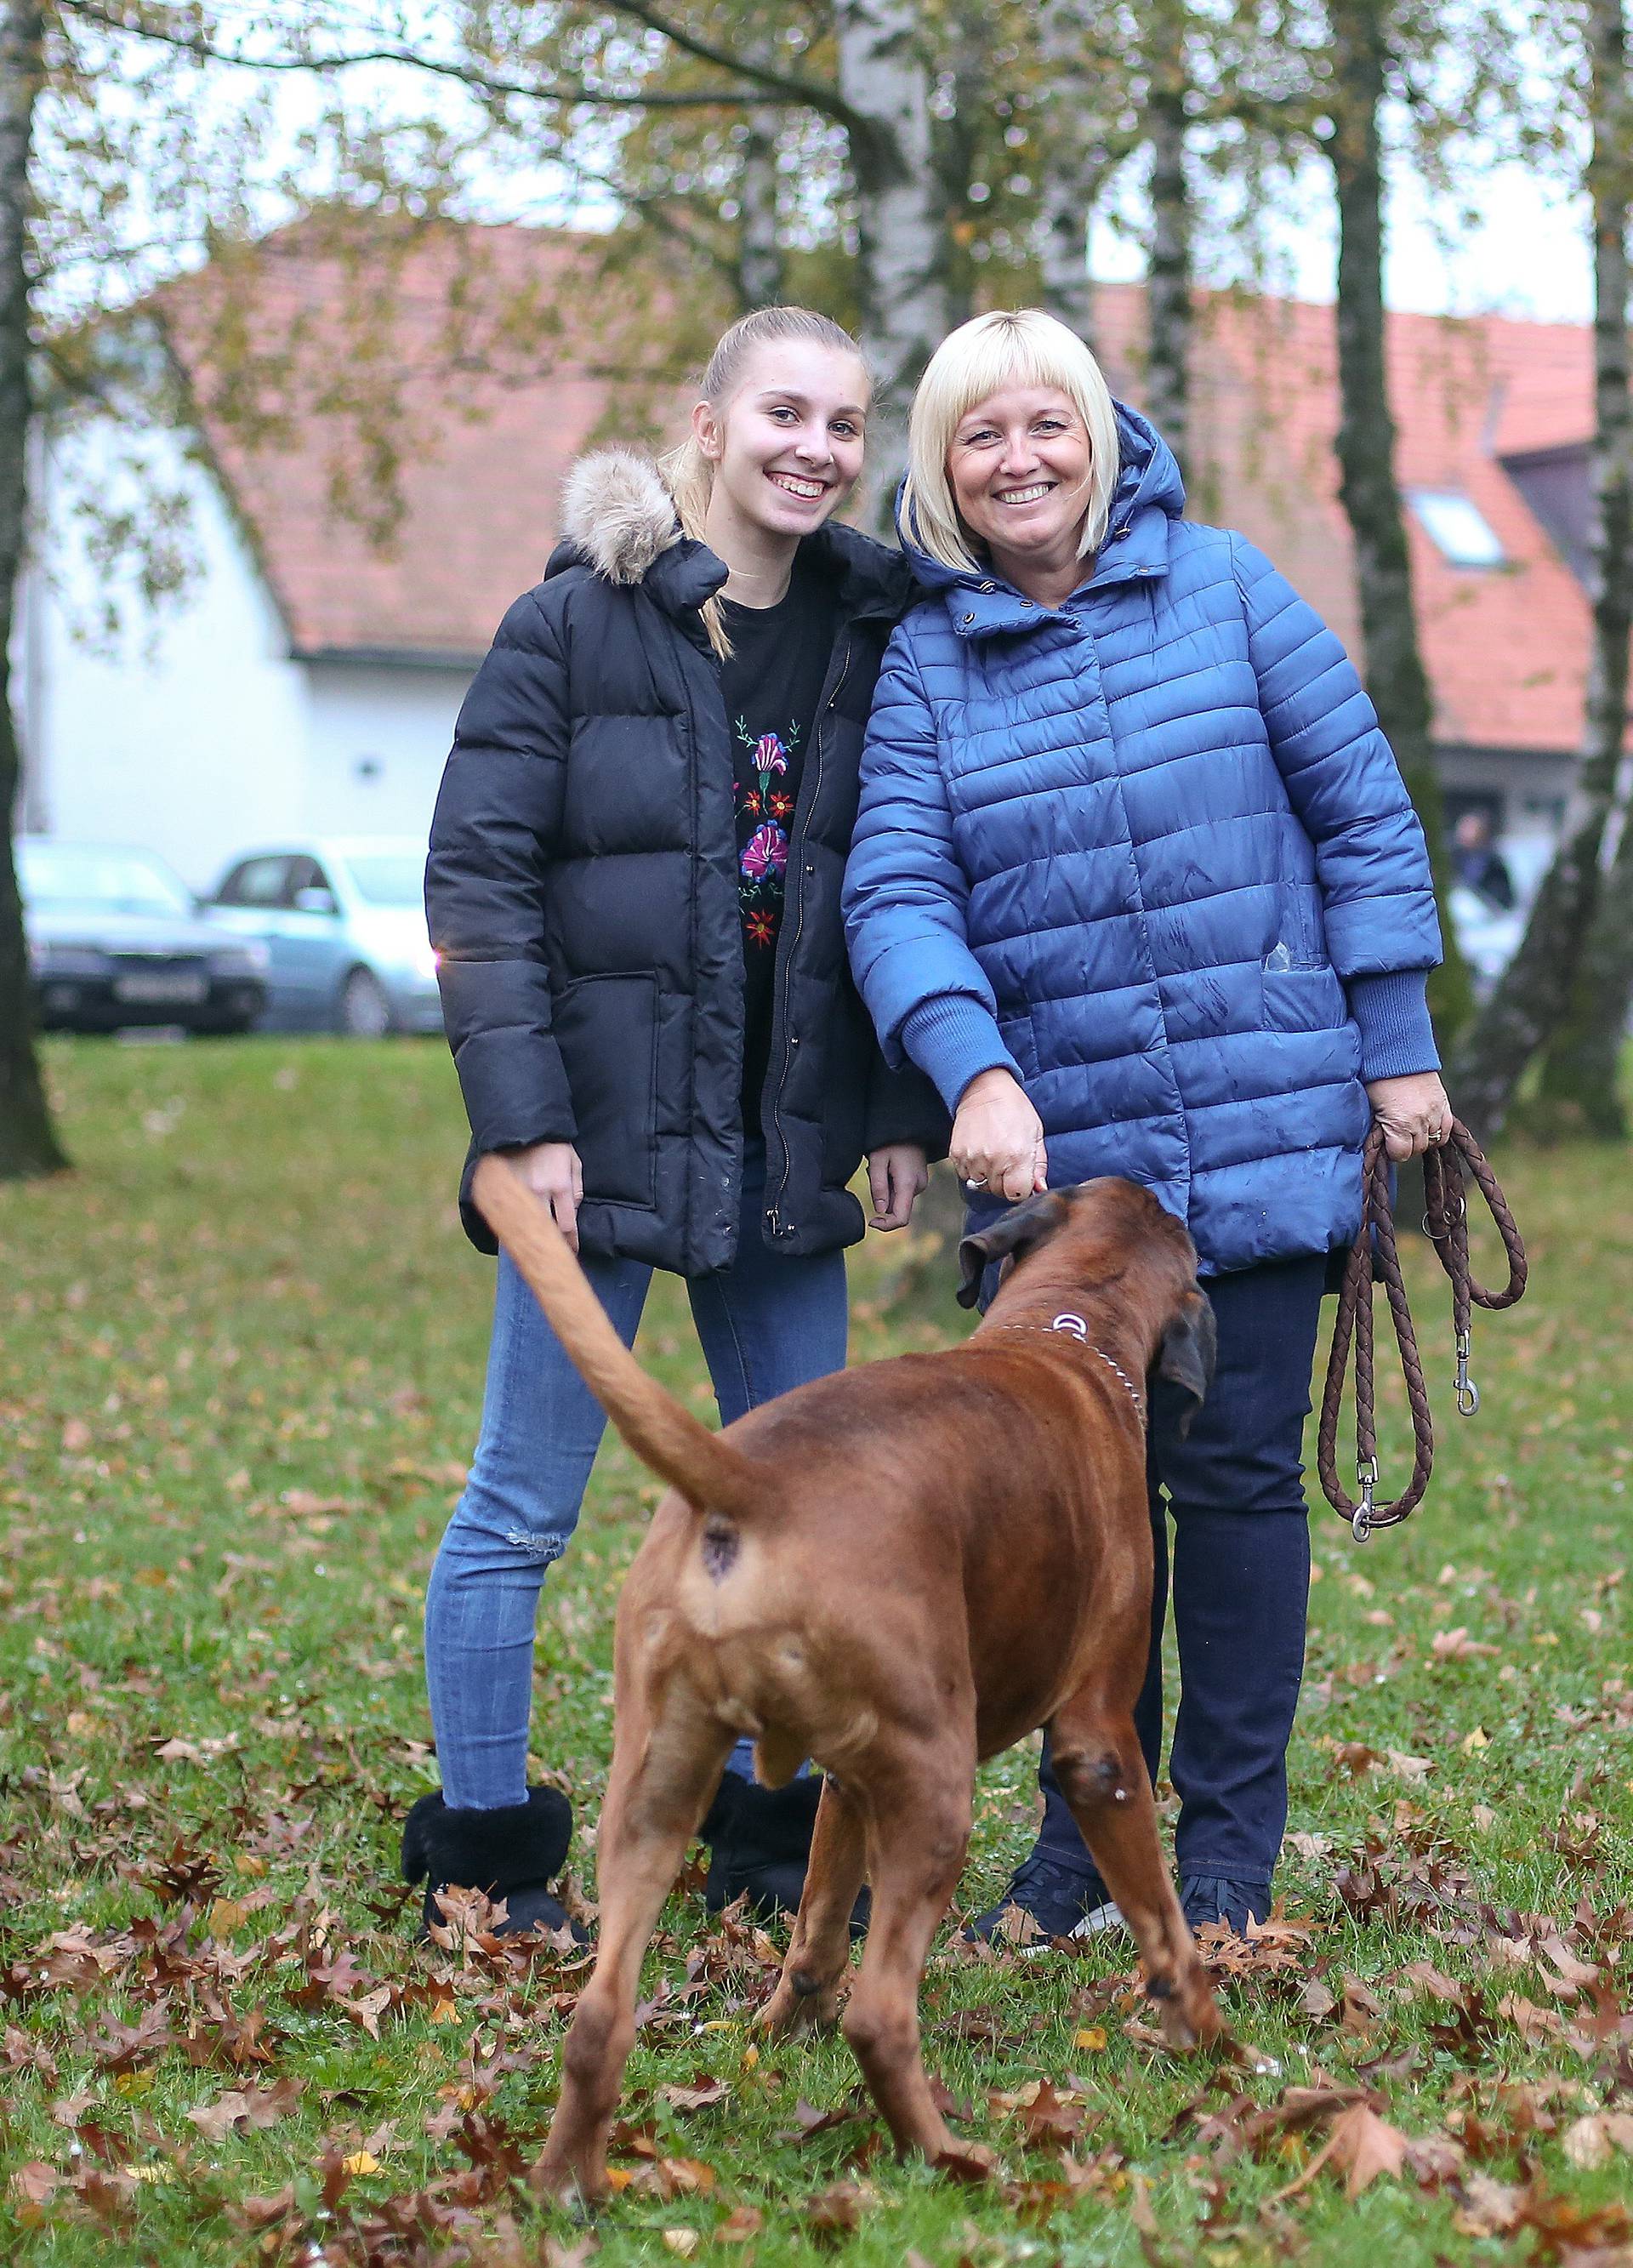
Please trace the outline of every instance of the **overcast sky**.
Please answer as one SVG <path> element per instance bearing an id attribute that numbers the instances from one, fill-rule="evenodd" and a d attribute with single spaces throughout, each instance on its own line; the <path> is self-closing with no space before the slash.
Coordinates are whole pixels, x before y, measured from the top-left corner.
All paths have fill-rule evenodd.
<path id="1" fill-rule="evenodd" d="M 1436 213 L 1422 186 L 1402 167 L 1390 189 L 1386 284 L 1387 305 L 1404 312 L 1466 314 L 1492 312 L 1542 320 L 1586 322 L 1592 313 L 1591 254 L 1585 203 L 1562 195 L 1557 186 L 1518 166 L 1493 168 L 1480 183 L 1481 221 L 1475 227 L 1457 230 L 1449 244 L 1436 228 Z M 1313 172 L 1289 210 L 1276 242 L 1287 287 L 1300 298 L 1328 301 L 1334 295 L 1335 239 L 1329 189 Z M 1141 279 L 1144 255 L 1130 234 L 1110 224 L 1097 228 L 1092 247 L 1093 272 L 1104 281 Z"/>

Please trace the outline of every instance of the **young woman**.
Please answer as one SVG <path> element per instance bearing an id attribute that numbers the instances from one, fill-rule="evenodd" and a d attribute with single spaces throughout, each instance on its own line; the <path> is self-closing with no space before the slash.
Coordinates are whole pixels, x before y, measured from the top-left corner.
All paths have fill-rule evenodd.
<path id="1" fill-rule="evenodd" d="M 852 964 L 890 1058 L 921 1064 L 956 1113 L 951 1148 L 978 1224 L 1041 1187 L 1114 1173 L 1144 1182 L 1191 1228 L 1215 1307 L 1219 1346 L 1212 1392 L 1186 1440 L 1152 1456 L 1151 1499 L 1156 1584 L 1152 1656 L 1137 1719 L 1154 1780 L 1161 1727 L 1160 1645 L 1169 1571 L 1164 1488 L 1175 1521 L 1173 1584 L 1182 1691 L 1171 1756 L 1182 1898 L 1192 1923 L 1263 1918 L 1286 1816 L 1286 1754 L 1301 1678 L 1310 1558 L 1299 1451 L 1328 1251 L 1351 1240 L 1360 1215 L 1359 1153 L 1372 1115 L 1399 1158 L 1438 1138 L 1450 1120 L 1423 993 L 1440 945 L 1423 836 L 1370 704 L 1338 642 L 1263 556 L 1239 535 L 1186 522 L 1178 467 L 1158 433 L 1111 398 L 1092 356 L 1063 325 L 1033 312 L 983 316 L 955 331 L 931 359 L 914 407 L 899 526 L 926 596 L 895 633 L 877 694 L 845 899 Z M 1007 1896 L 1053 1935 L 1102 1926 L 1114 1915 L 1045 1756 L 1043 1830 Z"/>
<path id="2" fill-rule="evenodd" d="M 847 1307 L 842 1248 L 864 1233 L 864 1212 L 847 1186 L 865 1152 L 876 1229 L 904 1226 L 947 1117 L 920 1073 L 886 1071 L 846 967 L 839 902 L 869 701 L 884 646 L 912 591 L 904 561 L 832 519 L 861 473 L 869 382 L 854 342 L 820 314 L 774 307 L 733 324 L 711 357 L 688 440 L 659 467 L 622 449 L 582 460 L 564 489 L 562 541 L 540 585 L 511 608 L 462 708 L 433 823 L 426 891 L 447 1025 L 477 1155 L 507 1151 L 575 1248 L 620 1332 L 632 1341 L 654 1266 L 684 1276 L 723 1420 L 845 1363 Z M 470 1885 L 507 1898 L 511 1929 L 562 1923 L 550 1891 L 571 1830 L 565 1798 L 526 1783 L 533 1630 L 540 1588 L 574 1528 L 604 1420 L 512 1267 L 501 1257 L 483 1419 L 470 1476 L 434 1564 L 426 1610 L 427 1676 L 443 1788 L 416 1803 L 404 1832 L 404 1874 L 429 1886 Z M 752 1786 L 746 1743 L 710 1815 L 711 1899 L 797 1903 L 818 1790 L 811 1779 L 776 1793 Z M 482 1249 L 494 1245 L 467 1202 L 466 1227 Z"/>

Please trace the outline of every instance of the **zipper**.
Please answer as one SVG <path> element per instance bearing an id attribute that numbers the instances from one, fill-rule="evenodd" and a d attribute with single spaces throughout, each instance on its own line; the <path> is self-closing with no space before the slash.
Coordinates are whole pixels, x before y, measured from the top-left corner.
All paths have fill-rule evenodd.
<path id="1" fill-rule="evenodd" d="M 786 997 L 788 971 L 803 931 L 805 909 L 805 875 L 801 875 L 798 920 L 791 938 L 779 935 L 774 998 L 774 1035 L 778 1014 L 782 1017 L 784 1042 L 781 1066 L 773 1089 L 769 1076 L 761 1097 L 761 1117 L 764 1123 L 766 1101 L 771 1101 L 770 1118 L 782 1154 L 782 1175 L 776 1192 L 765 1214 L 766 1226 L 774 1239 L 783 1233 L 779 1207 L 788 1188 L 791 1162 L 777 1107 L 791 1062 L 793 1039 L 787 1030 Z M 798 836 L 791 833 L 790 858 L 792 864 L 797 840 L 802 855 L 806 830 L 820 793 L 826 725 L 847 677 L 855 644 L 855 622 L 849 628 L 839 670 L 820 707 L 817 731 L 813 735 L 810 783 L 802 780 L 803 824 L 797 812 Z"/>
<path id="2" fill-rule="evenodd" d="M 689 621 L 668 616 L 667 626 L 678 646 L 699 651 L 711 669 L 716 696 L 719 699 L 722 666 L 702 627 L 701 615 L 694 611 Z M 702 865 L 702 832 L 698 823 L 699 801 L 702 790 L 699 736 L 688 715 L 686 723 L 692 835 L 697 848 L 697 865 Z M 697 964 L 697 934 L 700 890 L 695 885 L 688 890 L 689 911 L 688 959 L 695 976 Z M 741 1155 L 736 1185 L 725 1184 L 732 1202 L 725 1211 L 733 1226 L 740 1208 Z M 692 1050 L 688 1122 L 696 1124 L 696 1062 Z M 729 721 L 725 718 L 725 701 L 720 701 L 721 714 L 729 733 Z M 687 673 L 682 658 L 681 679 L 684 685 Z M 735 881 L 733 878 L 733 909 L 735 913 Z M 692 1203 L 688 1197 L 688 1220 Z"/>

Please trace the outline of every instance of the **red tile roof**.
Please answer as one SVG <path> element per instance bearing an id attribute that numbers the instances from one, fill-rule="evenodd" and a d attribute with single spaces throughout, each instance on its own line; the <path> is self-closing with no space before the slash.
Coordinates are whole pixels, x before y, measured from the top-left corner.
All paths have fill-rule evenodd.
<path id="1" fill-rule="evenodd" d="M 271 240 L 250 327 L 255 355 L 224 351 L 211 325 L 209 277 L 195 279 L 167 306 L 170 337 L 198 401 L 203 432 L 259 553 L 297 652 L 376 652 L 430 659 L 479 655 L 509 601 L 537 578 L 550 549 L 562 473 L 604 423 L 630 359 L 620 329 L 640 286 L 585 298 L 594 240 L 543 231 L 492 228 L 436 232 L 405 256 L 399 292 L 370 296 L 367 265 L 291 235 Z M 1389 319 L 1389 363 L 1403 485 L 1460 490 L 1500 537 L 1509 564 L 1488 571 L 1453 568 L 1409 513 L 1413 572 L 1440 740 L 1495 748 L 1571 749 L 1578 738 L 1590 628 L 1585 598 L 1499 463 L 1499 457 L 1585 439 L 1592 425 L 1590 343 L 1585 328 L 1486 318 L 1456 321 L 1401 314 Z M 1248 533 L 1358 651 L 1350 551 L 1332 448 L 1337 414 L 1330 307 L 1215 294 L 1203 303 L 1191 509 Z M 400 452 L 401 518 L 383 546 L 335 507 L 335 480 L 359 460 L 364 429 L 371 449 Z M 1138 403 L 1143 295 L 1136 286 L 1103 287 L 1099 345 L 1114 387 Z M 647 376 L 641 396 L 647 422 L 678 423 L 681 407 L 671 380 Z M 258 440 L 223 405 L 249 385 L 268 422 Z M 488 291 L 491 312 L 463 325 L 455 355 L 452 305 Z M 388 381 L 396 406 L 370 423 L 374 400 Z M 551 307 L 570 308 L 553 336 Z"/>
<path id="2" fill-rule="evenodd" d="M 290 231 L 258 247 L 251 291 L 205 273 L 169 291 L 163 310 L 168 338 L 197 403 L 203 435 L 259 557 L 297 653 L 377 652 L 426 659 L 479 657 L 509 602 L 539 579 L 552 546 L 559 483 L 607 412 L 614 372 L 631 377 L 621 342 L 631 295 L 600 279 L 598 240 L 560 232 L 497 227 L 432 230 L 402 254 L 399 276 L 376 288 L 369 260 Z M 371 528 L 392 487 L 370 468 L 393 467 L 400 517 Z"/>

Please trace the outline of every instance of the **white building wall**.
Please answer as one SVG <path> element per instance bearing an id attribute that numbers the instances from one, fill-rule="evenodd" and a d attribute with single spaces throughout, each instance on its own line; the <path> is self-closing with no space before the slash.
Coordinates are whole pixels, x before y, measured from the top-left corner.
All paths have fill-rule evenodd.
<path id="1" fill-rule="evenodd" d="M 313 835 L 394 835 L 425 840 L 459 707 L 472 674 L 468 668 L 401 663 L 326 660 L 306 664 L 309 725 L 308 757 L 303 784 L 302 826 Z"/>
<path id="2" fill-rule="evenodd" d="M 189 461 L 176 437 L 158 431 L 147 438 L 147 454 L 162 479 L 186 491 L 192 509 L 188 541 L 198 571 L 185 595 L 151 613 L 133 589 L 120 587 L 121 629 L 110 649 L 77 634 L 98 624 L 107 593 L 107 573 L 85 555 L 73 507 L 88 483 L 121 482 L 119 458 L 92 437 L 42 453 L 47 574 L 33 571 L 20 630 L 28 821 L 63 839 L 131 843 L 159 852 L 195 887 L 209 884 L 240 845 L 295 830 L 304 821 L 310 710 L 304 669 L 289 659 L 285 630 L 249 549 L 210 475 Z"/>

